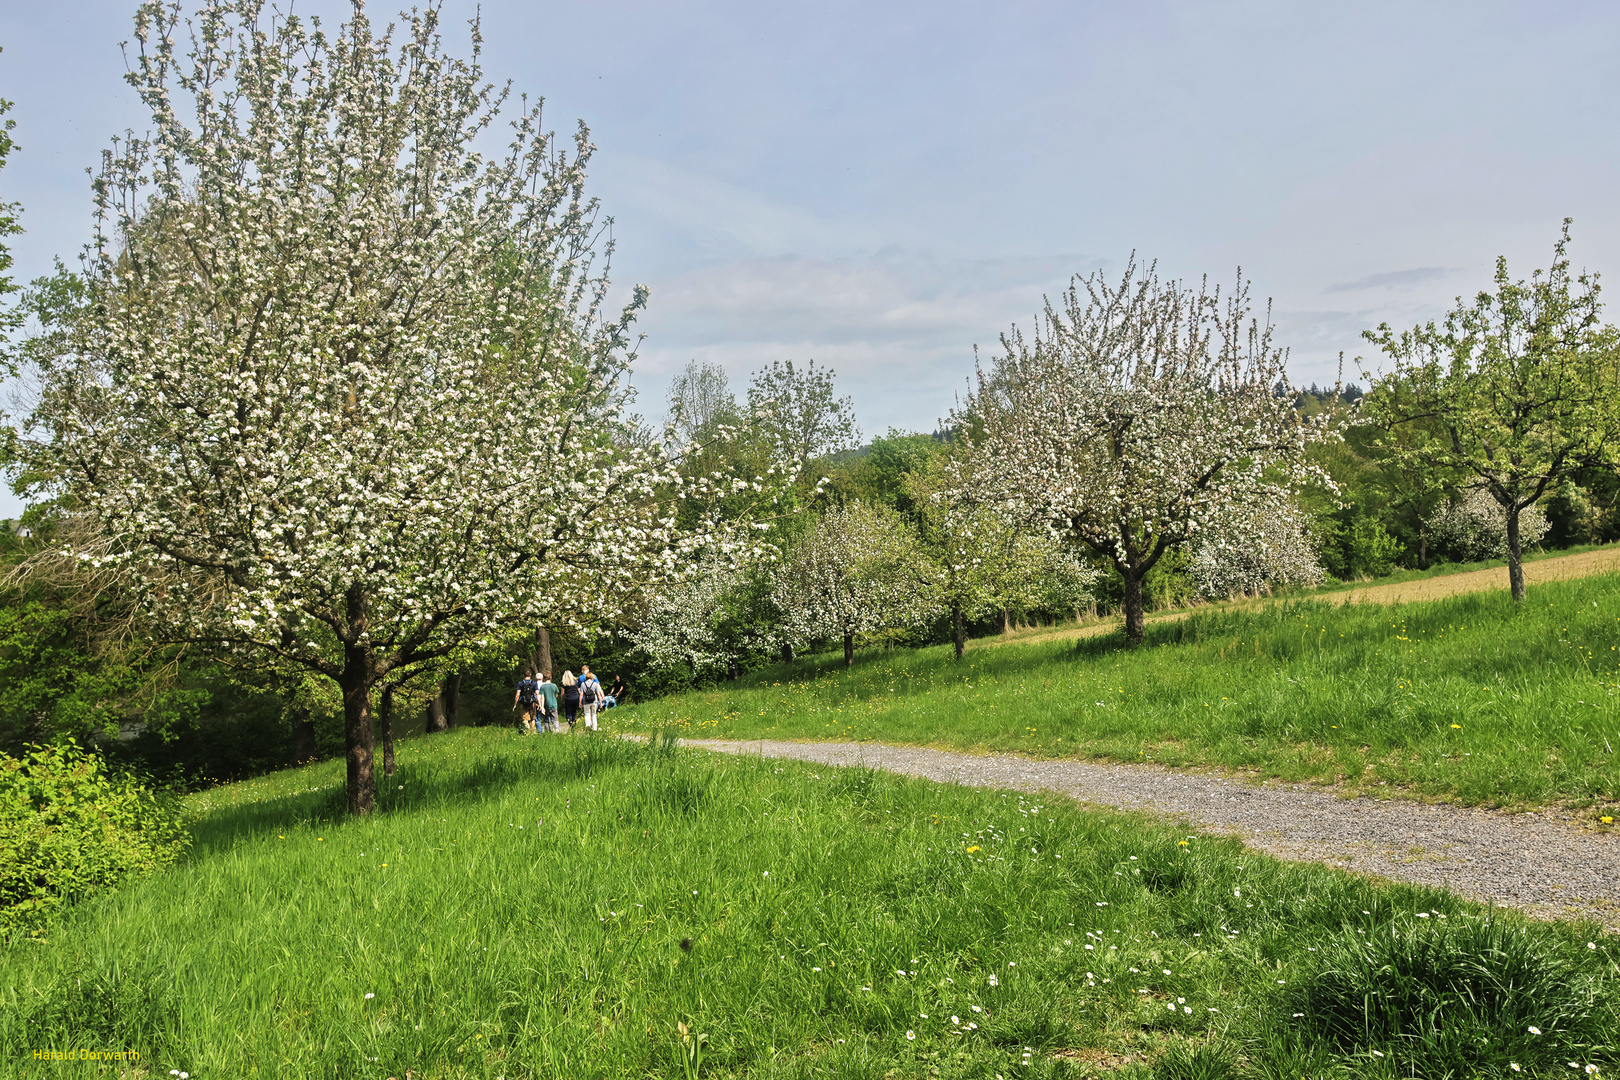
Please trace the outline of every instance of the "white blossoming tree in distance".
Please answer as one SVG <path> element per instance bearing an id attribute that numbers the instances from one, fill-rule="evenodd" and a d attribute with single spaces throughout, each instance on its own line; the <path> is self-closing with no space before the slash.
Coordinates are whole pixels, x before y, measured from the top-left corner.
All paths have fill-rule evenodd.
<path id="1" fill-rule="evenodd" d="M 1231 522 L 1240 508 L 1278 502 L 1308 476 L 1327 482 L 1305 459 L 1308 444 L 1334 436 L 1325 423 L 1304 418 L 1276 388 L 1286 384 L 1284 352 L 1272 344 L 1272 328 L 1251 318 L 1247 285 L 1240 273 L 1233 294 L 1161 280 L 1152 266 L 1143 269 L 1133 259 L 1116 285 L 1101 274 L 1075 278 L 1056 307 L 1049 301 L 1030 339 L 1016 328 L 1002 337 L 1003 350 L 988 370 L 980 369 L 976 390 L 955 419 L 963 430 L 977 432 L 1004 497 L 1020 511 L 1108 558 L 1122 578 L 1126 634 L 1138 643 L 1144 635 L 1143 579 L 1164 554 Z"/>
<path id="2" fill-rule="evenodd" d="M 639 287 L 622 313 L 607 315 L 605 223 L 583 187 L 591 146 L 582 125 L 570 148 L 542 130 L 538 107 L 519 110 L 494 157 L 479 150 L 508 96 L 483 82 L 476 21 L 470 61 L 445 53 L 432 7 L 380 33 L 359 6 L 335 33 L 295 15 L 272 15 L 258 0 L 209 0 L 183 24 L 179 10 L 152 1 L 139 8 L 129 80 L 151 112 L 153 135 L 116 144 L 95 184 L 100 244 L 86 270 L 92 297 L 63 350 L 40 364 L 42 389 L 25 454 L 95 525 L 81 558 L 118 567 L 163 636 L 208 647 L 229 661 L 311 671 L 336 681 L 344 703 L 350 810 L 364 814 L 374 807 L 372 691 L 461 648 L 525 626 L 605 619 L 690 549 L 717 542 L 703 521 L 678 530 L 665 506 L 684 485 L 664 451 L 629 436 L 622 414 Z"/>
<path id="3" fill-rule="evenodd" d="M 826 639 L 842 639 L 846 666 L 852 665 L 856 636 L 878 631 L 911 627 L 929 620 L 939 609 L 927 559 L 907 523 L 891 508 L 858 503 L 831 509 L 773 567 L 772 603 L 781 614 L 779 634 L 796 646 Z"/>
<path id="4" fill-rule="evenodd" d="M 711 554 L 685 569 L 682 579 L 654 592 L 630 635 L 656 668 L 688 664 L 699 676 L 719 669 L 736 678 L 741 661 L 749 655 L 771 650 L 781 643 L 778 614 L 770 604 L 769 563 L 763 559 L 747 565 Z"/>
<path id="5" fill-rule="evenodd" d="M 1258 594 L 1277 583 L 1315 585 L 1325 577 L 1311 541 L 1307 519 L 1293 499 L 1273 504 L 1240 508 L 1227 523 L 1229 535 L 1222 535 L 1222 530 L 1212 530 L 1195 543 L 1188 571 L 1202 594 L 1211 599 L 1221 599 L 1239 595 Z"/>
<path id="6" fill-rule="evenodd" d="M 1446 504 L 1428 520 L 1427 525 L 1436 543 L 1447 549 L 1453 558 L 1464 562 L 1503 558 L 1508 554 L 1507 513 L 1498 500 L 1487 491 L 1477 488 L 1464 491 L 1458 501 Z M 1519 510 L 1519 539 L 1521 544 L 1537 544 L 1551 528 L 1546 515 L 1538 506 L 1530 505 Z"/>

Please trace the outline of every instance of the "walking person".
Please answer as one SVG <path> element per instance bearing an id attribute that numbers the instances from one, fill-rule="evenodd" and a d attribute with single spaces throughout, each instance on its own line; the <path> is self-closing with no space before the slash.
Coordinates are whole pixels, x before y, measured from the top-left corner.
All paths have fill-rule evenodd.
<path id="1" fill-rule="evenodd" d="M 578 681 L 570 670 L 565 670 L 561 680 L 561 692 L 563 717 L 568 722 L 570 734 L 575 725 L 580 704 L 580 689 Z"/>
<path id="2" fill-rule="evenodd" d="M 582 667 L 582 675 L 580 687 L 580 699 L 587 731 L 597 731 L 597 713 L 603 697 L 600 683 L 587 667 Z"/>
<path id="3" fill-rule="evenodd" d="M 528 733 L 537 733 L 536 714 L 540 702 L 539 683 L 534 677 L 533 668 L 526 668 L 518 682 L 512 708 L 515 713 L 520 711 L 519 729 Z"/>
<path id="4" fill-rule="evenodd" d="M 540 676 L 542 680 L 537 688 L 540 696 L 540 717 L 543 731 L 550 733 L 558 733 L 558 686 L 550 681 L 550 675 L 548 671 Z"/>

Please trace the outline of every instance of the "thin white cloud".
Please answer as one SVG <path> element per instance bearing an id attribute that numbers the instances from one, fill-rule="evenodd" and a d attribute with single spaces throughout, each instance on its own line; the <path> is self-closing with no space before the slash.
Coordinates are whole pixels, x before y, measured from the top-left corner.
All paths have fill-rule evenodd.
<path id="1" fill-rule="evenodd" d="M 692 251 L 729 256 L 784 251 L 823 253 L 873 245 L 872 236 L 843 222 L 829 221 L 802 208 L 724 179 L 676 165 L 666 160 L 619 154 L 599 184 L 605 201 L 622 227 L 653 229 L 684 242 L 686 259 Z"/>
<path id="2" fill-rule="evenodd" d="M 813 360 L 836 370 L 841 391 L 855 396 L 858 418 L 869 433 L 893 426 L 926 430 L 948 412 L 973 369 L 974 346 L 995 349 L 999 334 L 1014 322 L 1028 323 L 1040 308 L 1042 297 L 1064 286 L 1071 275 L 1100 265 L 1094 257 L 1060 255 L 967 260 L 893 248 L 868 256 L 833 259 L 789 256 L 728 262 L 653 282 L 654 301 L 641 328 L 649 334 L 637 364 L 644 409 L 655 412 L 668 380 L 692 358 L 722 365 L 741 388 L 750 372 L 775 359 Z"/>
<path id="3" fill-rule="evenodd" d="M 1327 286 L 1327 291 L 1338 292 L 1401 288 L 1438 280 L 1454 272 L 1452 268 L 1438 267 L 1420 267 L 1410 269 L 1372 274 L 1349 282 L 1334 283 Z"/>

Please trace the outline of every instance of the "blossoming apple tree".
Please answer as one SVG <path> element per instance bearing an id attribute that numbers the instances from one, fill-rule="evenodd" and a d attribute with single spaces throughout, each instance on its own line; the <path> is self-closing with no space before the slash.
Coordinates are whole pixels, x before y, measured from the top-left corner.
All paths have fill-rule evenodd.
<path id="1" fill-rule="evenodd" d="M 1276 583 L 1315 585 L 1323 579 L 1324 572 L 1316 556 L 1305 515 L 1292 499 L 1276 503 L 1238 508 L 1223 528 L 1209 531 L 1194 545 L 1188 571 L 1203 595 L 1214 600 L 1249 594 L 1257 595 Z"/>
<path id="2" fill-rule="evenodd" d="M 1056 307 L 1049 301 L 1029 338 L 1016 328 L 1002 336 L 1003 350 L 988 370 L 981 368 L 976 389 L 956 418 L 959 427 L 979 434 L 1003 497 L 1027 518 L 1055 529 L 1109 560 L 1121 576 L 1127 638 L 1140 643 L 1144 633 L 1143 578 L 1166 552 L 1210 534 L 1231 543 L 1239 509 L 1280 501 L 1302 480 L 1321 477 L 1305 458 L 1313 441 L 1335 436 L 1325 423 L 1303 417 L 1276 387 L 1286 384 L 1284 352 L 1272 343 L 1272 326 L 1251 318 L 1247 284 L 1240 274 L 1232 294 L 1160 279 L 1154 267 L 1141 268 L 1133 258 L 1116 285 L 1099 273 L 1073 280 Z"/>
<path id="3" fill-rule="evenodd" d="M 608 311 L 606 224 L 584 186 L 592 148 L 583 124 L 569 146 L 543 130 L 539 106 L 517 108 L 503 138 L 493 128 L 509 97 L 483 80 L 477 22 L 470 60 L 445 52 L 433 6 L 378 31 L 359 5 L 336 31 L 248 0 L 206 0 L 191 17 L 155 1 L 138 9 L 129 79 L 151 114 L 152 135 L 116 143 L 94 185 L 99 240 L 85 269 L 92 297 L 64 349 L 40 364 L 41 393 L 25 453 L 95 526 L 80 558 L 117 567 L 163 636 L 204 646 L 230 662 L 310 671 L 336 682 L 344 704 L 349 808 L 363 814 L 374 807 L 372 690 L 515 627 L 605 619 L 690 550 L 729 542 L 699 520 L 677 529 L 667 504 L 690 488 L 663 450 L 628 436 L 623 414 L 639 286 L 618 313 Z"/>
<path id="4" fill-rule="evenodd" d="M 940 610 L 927 560 L 908 524 L 895 510 L 882 506 L 858 503 L 830 509 L 772 568 L 772 602 L 781 615 L 778 633 L 796 647 L 815 640 L 842 639 L 846 666 L 853 664 L 855 640 L 860 635 L 915 626 L 934 616 Z"/>

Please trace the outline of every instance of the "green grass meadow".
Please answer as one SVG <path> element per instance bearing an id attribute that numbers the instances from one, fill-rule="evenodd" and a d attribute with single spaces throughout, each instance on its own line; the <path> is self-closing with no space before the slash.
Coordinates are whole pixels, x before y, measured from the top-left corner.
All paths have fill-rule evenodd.
<path id="1" fill-rule="evenodd" d="M 1499 591 L 1389 607 L 1307 599 L 1200 612 L 1148 625 L 1145 645 L 1129 649 L 1120 635 L 975 647 L 956 663 L 949 647 L 865 652 L 845 671 L 841 656 L 822 655 L 764 670 L 727 687 L 665 698 L 610 711 L 611 727 L 620 731 L 678 730 L 691 736 L 863 740 L 1187 766 L 1213 765 L 1296 781 L 1339 783 L 1352 792 L 1392 792 L 1494 807 L 1559 803 L 1598 810 L 1620 800 L 1620 574 L 1536 585 L 1521 606 Z"/>
<path id="2" fill-rule="evenodd" d="M 1376 884 L 1316 865 L 1286 864 L 1161 821 L 859 770 L 838 770 L 594 736 L 529 736 L 486 727 L 407 741 L 373 818 L 343 817 L 342 762 L 328 762 L 193 796 L 194 845 L 184 864 L 72 910 L 44 942 L 0 948 L 0 1075 L 32 1077 L 119 1075 L 128 1065 L 40 1062 L 35 1051 L 139 1052 L 133 1076 L 401 1078 L 684 1077 L 1339 1077 L 1571 1075 L 1570 1066 L 1620 1069 L 1620 953 L 1593 929 L 1496 914 L 1434 890 Z"/>

